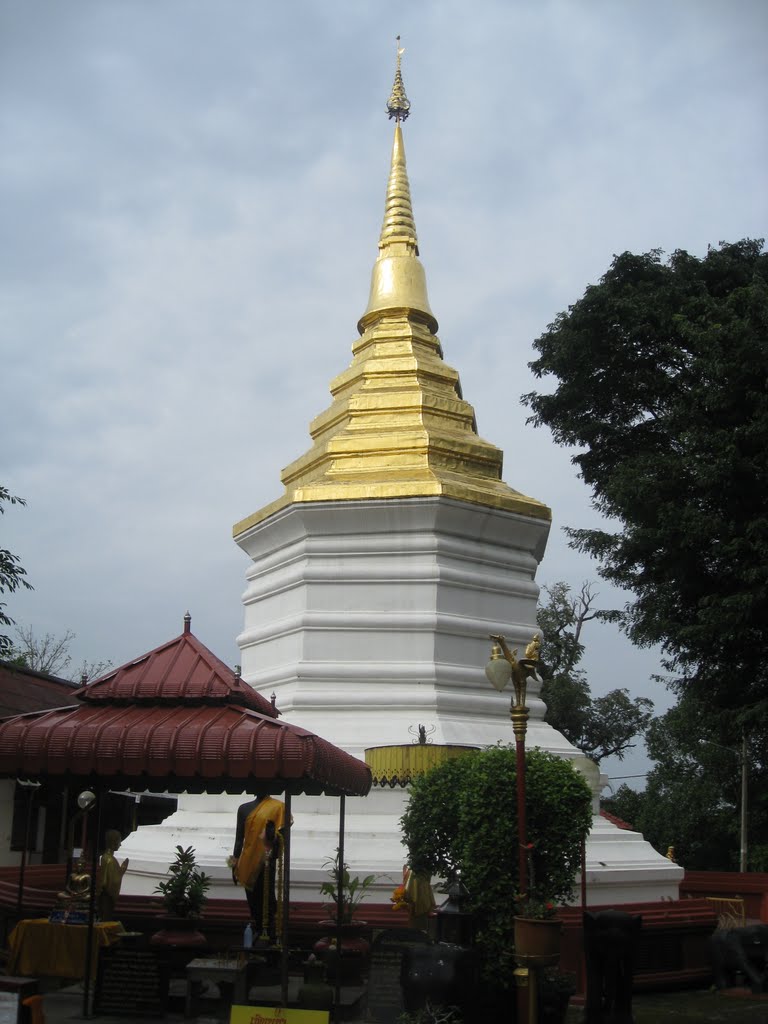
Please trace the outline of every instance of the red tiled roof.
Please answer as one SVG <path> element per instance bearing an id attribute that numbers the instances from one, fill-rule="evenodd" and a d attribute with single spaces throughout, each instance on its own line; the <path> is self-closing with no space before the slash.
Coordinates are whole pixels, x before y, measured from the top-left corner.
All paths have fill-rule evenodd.
<path id="1" fill-rule="evenodd" d="M 622 819 L 601 808 L 600 815 L 620 829 L 632 831 L 636 831 L 634 827 Z"/>
<path id="2" fill-rule="evenodd" d="M 0 723 L 0 775 L 30 778 L 56 777 L 89 780 L 108 779 L 111 788 L 146 789 L 161 779 L 167 791 L 226 791 L 336 793 L 365 796 L 371 785 L 370 769 L 364 763 L 308 731 L 233 705 L 206 706 L 182 703 L 177 706 L 142 705 L 100 706 L 93 704 L 21 716 Z"/>
<path id="3" fill-rule="evenodd" d="M 372 785 L 369 766 L 303 728 L 278 721 L 275 709 L 190 634 L 188 617 L 183 635 L 74 692 L 78 706 L 23 715 L 0 722 L 0 777 L 53 778 L 94 785 L 107 781 L 110 787 L 138 790 L 156 787 L 159 779 L 166 791 L 294 793 L 365 795 Z"/>
<path id="4" fill-rule="evenodd" d="M 39 672 L 5 662 L 0 662 L 0 718 L 41 710 L 76 704 L 75 695 L 77 685 L 48 674 Z"/>
<path id="5" fill-rule="evenodd" d="M 207 648 L 191 632 L 185 619 L 185 631 L 177 638 L 103 676 L 77 691 L 78 699 L 90 703 L 167 703 L 199 701 L 206 703 L 227 703 L 249 708 L 270 717 L 277 717 L 277 713 L 270 702 L 242 680 L 238 675 Z"/>

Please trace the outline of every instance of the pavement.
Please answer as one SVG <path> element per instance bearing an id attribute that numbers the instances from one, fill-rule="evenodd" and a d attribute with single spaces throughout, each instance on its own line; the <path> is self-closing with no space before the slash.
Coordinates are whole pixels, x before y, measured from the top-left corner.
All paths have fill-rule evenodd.
<path id="1" fill-rule="evenodd" d="M 55 983 L 46 979 L 42 990 L 45 1024 L 75 1024 L 79 1021 L 91 1021 L 97 1024 L 136 1024 L 140 1017 L 122 1017 L 106 1014 L 84 1017 L 83 1012 L 84 993 L 82 982 L 44 991 L 46 987 Z M 215 985 L 200 998 L 198 1012 L 192 1017 L 184 1016 L 184 1005 L 186 985 L 183 980 L 175 979 L 170 982 L 169 1008 L 163 1017 L 153 1019 L 169 1022 L 183 1022 L 187 1024 L 228 1024 L 230 1004 L 220 999 Z M 367 1019 L 362 1011 L 343 1018 L 346 1024 L 366 1024 Z M 265 991 L 265 1003 L 272 1002 L 273 991 Z"/>
<path id="2" fill-rule="evenodd" d="M 634 1024 L 703 1024 L 709 1022 L 736 1024 L 768 1024 L 768 993 L 756 997 L 747 990 L 736 989 L 724 993 L 710 990 L 693 990 L 662 993 L 644 993 L 635 996 L 633 1002 Z M 82 1017 L 83 991 L 81 984 L 43 993 L 45 1024 L 75 1024 L 86 1019 Z M 162 1020 L 170 1022 L 184 1021 L 188 1024 L 223 1024 L 229 1020 L 228 1010 L 222 1003 L 211 998 L 200 1014 L 192 1019 L 183 1016 L 183 1003 L 169 1011 Z M 580 1024 L 583 1017 L 583 1007 L 572 1004 L 568 1009 L 567 1024 Z M 87 1019 L 103 1024 L 125 1024 L 130 1018 L 98 1015 Z M 171 991 L 172 997 L 180 1001 L 183 997 L 183 983 L 174 983 Z M 349 1018 L 348 1024 L 366 1024 L 365 1016 L 360 1015 Z M 481 1024 L 500 1024 L 495 1021 L 488 1021 Z"/>

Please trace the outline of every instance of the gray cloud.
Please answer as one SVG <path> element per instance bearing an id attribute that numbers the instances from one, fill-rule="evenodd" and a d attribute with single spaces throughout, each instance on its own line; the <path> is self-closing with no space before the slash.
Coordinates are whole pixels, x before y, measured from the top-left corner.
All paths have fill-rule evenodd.
<path id="1" fill-rule="evenodd" d="M 41 632 L 75 630 L 78 658 L 126 660 L 173 636 L 189 606 L 197 634 L 227 661 L 235 661 L 245 560 L 231 540 L 231 524 L 281 494 L 280 470 L 308 447 L 307 425 L 328 403 L 328 382 L 348 364 L 357 319 L 364 309 L 383 205 L 391 135 L 384 109 L 391 82 L 396 32 L 406 44 L 404 75 L 414 112 L 404 131 L 422 255 L 447 361 L 458 369 L 484 436 L 505 450 L 505 477 L 512 485 L 553 505 L 555 524 L 541 580 L 594 578 L 594 567 L 565 547 L 559 526 L 594 523 L 587 493 L 545 431 L 532 431 L 513 398 L 533 386 L 527 367 L 533 338 L 607 268 L 614 251 L 683 247 L 701 254 L 708 244 L 765 231 L 765 10 L 763 2 L 487 3 L 430 2 L 386 7 L 349 2 L 272 5 L 172 0 L 162 3 L 40 0 L 3 5 L 0 70 L 0 185 L 6 242 L 0 257 L 4 386 L 2 482 L 30 501 L 3 518 L 4 544 L 21 555 L 36 590 L 13 598 L 10 613 Z M 597 692 L 631 681 L 635 693 L 648 692 L 658 654 L 631 651 L 616 633 L 600 630 L 589 663 Z"/>

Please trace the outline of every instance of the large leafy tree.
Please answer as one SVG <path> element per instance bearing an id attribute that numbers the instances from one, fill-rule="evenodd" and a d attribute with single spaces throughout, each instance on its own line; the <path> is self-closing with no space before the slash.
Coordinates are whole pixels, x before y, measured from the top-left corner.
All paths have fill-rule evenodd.
<path id="1" fill-rule="evenodd" d="M 645 731 L 652 717 L 653 703 L 647 698 L 632 698 L 626 688 L 617 688 L 600 697 L 593 698 L 585 671 L 578 667 L 584 654 L 583 629 L 590 620 L 607 618 L 608 613 L 594 609 L 595 594 L 590 584 L 585 582 L 578 593 L 574 593 L 567 583 L 561 581 L 542 588 L 546 598 L 539 608 L 537 620 L 542 633 L 541 670 L 544 681 L 541 696 L 547 706 L 547 721 L 589 757 L 597 761 L 612 754 L 620 758 L 634 745 L 633 740 Z"/>
<path id="2" fill-rule="evenodd" d="M 633 825 L 662 853 L 673 845 L 677 861 L 687 868 L 702 870 L 737 870 L 740 858 L 741 776 L 742 755 L 746 752 L 747 772 L 747 867 L 758 872 L 768 868 L 768 723 L 744 733 L 736 716 L 716 712 L 711 705 L 697 700 L 694 693 L 683 694 L 675 707 L 653 722 L 646 735 L 649 752 L 656 763 L 648 777 L 645 791 L 637 793 L 624 785 L 603 805 Z"/>
<path id="3" fill-rule="evenodd" d="M 32 589 L 26 578 L 26 572 L 20 563 L 19 557 L 5 548 L 0 548 L 0 594 L 13 593 L 20 588 Z M 23 499 L 10 493 L 7 488 L 0 485 L 0 514 L 4 514 L 3 502 L 12 505 L 23 505 L 27 503 Z M 4 633 L 0 631 L 0 658 L 7 658 L 12 652 L 13 644 L 11 638 Z M 14 621 L 6 612 L 7 603 L 0 600 L 0 627 L 5 627 L 13 625 Z"/>
<path id="4" fill-rule="evenodd" d="M 538 379 L 554 378 L 555 390 L 525 394 L 533 424 L 549 426 L 557 442 L 577 449 L 572 459 L 592 493 L 593 505 L 615 529 L 570 529 L 571 544 L 598 559 L 600 576 L 634 594 L 622 617 L 631 640 L 641 645 L 661 644 L 678 693 L 690 690 L 725 709 L 741 709 L 743 720 L 759 721 L 768 707 L 768 387 L 768 257 L 760 240 L 744 240 L 709 249 L 703 259 L 678 250 L 664 263 L 660 251 L 617 256 L 599 284 L 588 287 L 583 297 L 557 318 L 534 344 L 540 356 L 530 365 Z"/>

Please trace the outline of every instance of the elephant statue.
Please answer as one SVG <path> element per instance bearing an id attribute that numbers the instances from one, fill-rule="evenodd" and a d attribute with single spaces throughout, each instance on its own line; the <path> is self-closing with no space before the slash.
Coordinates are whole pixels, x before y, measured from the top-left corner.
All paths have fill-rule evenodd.
<path id="1" fill-rule="evenodd" d="M 736 983 L 735 975 L 740 974 L 748 981 L 753 993 L 758 994 L 768 990 L 768 924 L 754 924 L 749 926 L 727 929 L 718 929 L 713 933 L 710 942 L 715 985 L 718 989 L 733 987 Z"/>

